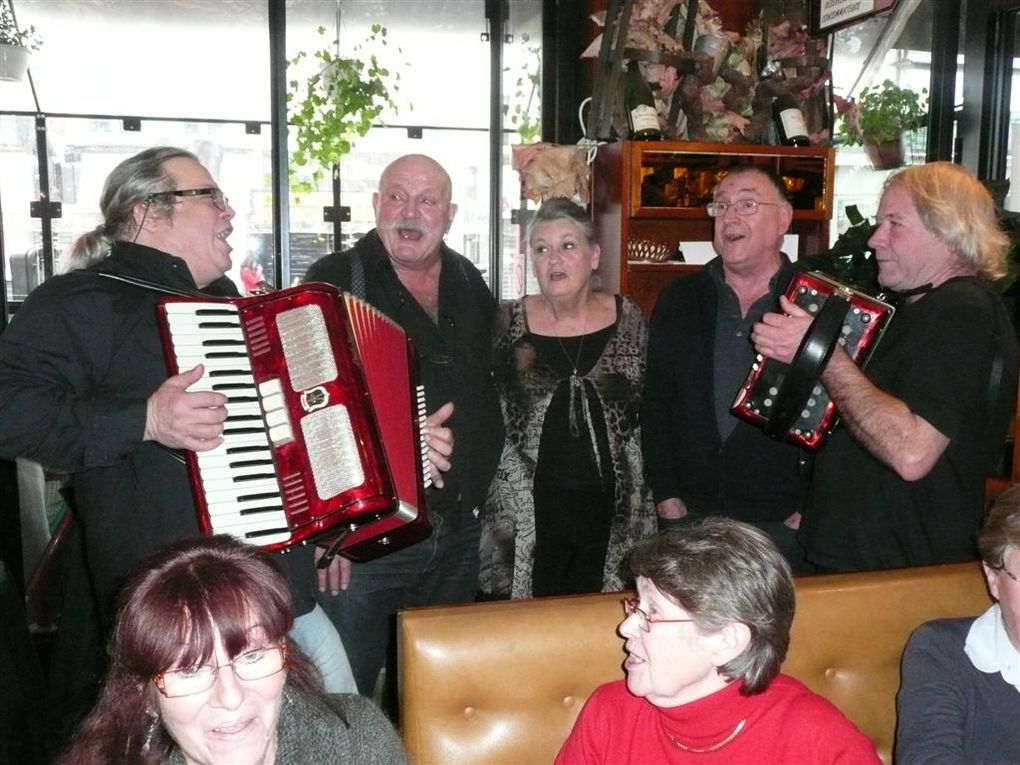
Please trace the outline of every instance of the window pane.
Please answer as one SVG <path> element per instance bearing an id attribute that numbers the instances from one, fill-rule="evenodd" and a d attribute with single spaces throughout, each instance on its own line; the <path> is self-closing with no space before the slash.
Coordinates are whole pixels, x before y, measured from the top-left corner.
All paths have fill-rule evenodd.
<path id="1" fill-rule="evenodd" d="M 479 38 L 485 27 L 484 0 L 344 0 L 340 6 L 340 55 L 353 57 L 359 54 L 353 48 L 367 40 L 373 23 L 386 27 L 387 46 L 366 46 L 362 53 L 376 52 L 381 63 L 399 76 L 399 89 L 393 95 L 399 111 L 383 113 L 381 123 L 488 129 L 490 84 L 489 45 Z M 336 39 L 337 3 L 320 0 L 294 0 L 288 2 L 287 43 L 288 59 L 301 50 L 316 50 Z M 315 33 L 319 24 L 328 30 L 325 38 Z"/>
<path id="2" fill-rule="evenodd" d="M 904 2 L 892 16 L 884 14 L 835 33 L 833 61 L 833 82 L 836 96 L 858 97 L 864 87 L 876 85 L 887 79 L 902 87 L 917 91 L 928 88 L 930 79 L 932 38 L 932 14 L 935 3 Z M 833 241 L 850 225 L 846 213 L 846 206 L 856 205 L 863 215 L 871 217 L 876 213 L 883 183 L 894 170 L 873 170 L 862 146 L 839 145 L 836 152 L 835 203 L 836 214 L 830 232 Z M 926 129 L 921 129 L 905 136 L 905 164 L 924 164 L 926 153 Z M 961 81 L 957 77 L 957 99 L 962 98 Z M 834 127 L 838 138 L 839 118 Z"/>
<path id="3" fill-rule="evenodd" d="M 503 76 L 504 129 L 501 214 L 499 222 L 501 235 L 500 272 L 500 298 L 512 299 L 537 290 L 523 239 L 526 232 L 529 208 L 532 213 L 538 205 L 521 198 L 519 176 L 511 166 L 511 145 L 541 141 L 541 38 L 541 0 L 526 0 L 510 4 L 510 33 L 503 50 L 505 66 Z M 512 216 L 513 209 L 519 212 Z"/>
<path id="4" fill-rule="evenodd" d="M 62 256 L 77 235 L 101 223 L 99 201 L 104 182 L 116 164 L 143 149 L 158 145 L 175 145 L 194 152 L 223 189 L 236 213 L 232 223 L 234 230 L 229 240 L 234 249 L 231 276 L 239 286 L 239 268 L 248 253 L 260 254 L 271 240 L 272 226 L 268 180 L 270 172 L 269 129 L 257 135 L 248 135 L 243 125 L 235 123 L 186 123 L 142 120 L 140 131 L 125 131 L 120 120 L 61 118 L 50 118 L 46 122 L 49 153 L 51 200 L 62 203 L 62 216 L 52 221 L 55 272 L 64 266 Z M 4 238 L 11 278 L 9 297 L 20 301 L 36 283 L 35 270 L 42 239 L 40 220 L 29 217 L 29 205 L 39 197 L 34 118 L 0 115 L 0 132 L 8 149 L 0 153 L 0 193 L 4 214 Z M 271 262 L 264 262 L 266 272 L 271 274 Z M 9 138 L 17 139 L 17 146 L 12 148 Z"/>
<path id="5" fill-rule="evenodd" d="M 36 25 L 44 43 L 30 64 L 40 107 L 43 112 L 158 117 L 268 120 L 270 112 L 267 7 L 265 0 L 212 0 L 205 2 L 140 2 L 136 0 L 108 0 L 84 3 L 77 0 L 16 0 L 19 26 Z M 18 110 L 35 109 L 27 82 L 19 85 L 13 102 L 4 97 L 4 108 Z"/>
<path id="6" fill-rule="evenodd" d="M 449 171 L 453 185 L 453 201 L 459 206 L 446 240 L 447 245 L 469 258 L 487 276 L 489 258 L 488 235 L 488 186 L 488 131 L 425 130 L 421 140 L 408 140 L 405 129 L 377 128 L 358 141 L 357 148 L 341 162 L 341 204 L 351 207 L 351 222 L 342 224 L 343 239 L 339 249 L 348 248 L 375 226 L 372 199 L 382 171 L 391 161 L 406 153 L 422 153 L 433 157 Z M 322 190 L 299 198 L 291 203 L 291 279 L 299 280 L 313 261 L 333 250 L 332 224 L 323 222 L 322 207 L 333 204 L 328 184 Z"/>

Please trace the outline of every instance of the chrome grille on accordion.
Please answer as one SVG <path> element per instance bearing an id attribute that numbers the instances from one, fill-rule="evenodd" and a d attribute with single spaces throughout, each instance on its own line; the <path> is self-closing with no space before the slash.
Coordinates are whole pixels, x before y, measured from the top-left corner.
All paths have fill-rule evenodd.
<path id="1" fill-rule="evenodd" d="M 239 299 L 167 298 L 159 302 L 158 315 L 169 369 L 173 375 L 202 363 L 206 368 L 202 379 L 188 390 L 214 390 L 228 395 L 224 443 L 211 451 L 185 453 L 202 529 L 209 533 L 228 533 L 272 551 L 308 541 L 334 542 L 340 553 L 357 560 L 369 559 L 425 538 L 431 529 L 425 505 L 425 490 L 429 484 L 421 432 L 425 415 L 413 346 L 398 326 L 368 305 L 325 284 L 307 284 L 262 295 Z"/>

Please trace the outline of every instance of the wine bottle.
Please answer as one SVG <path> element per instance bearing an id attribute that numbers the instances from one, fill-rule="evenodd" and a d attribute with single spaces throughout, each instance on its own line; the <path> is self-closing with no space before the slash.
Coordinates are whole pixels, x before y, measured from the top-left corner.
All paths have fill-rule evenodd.
<path id="1" fill-rule="evenodd" d="M 651 90 L 636 61 L 629 61 L 627 66 L 624 104 L 627 112 L 631 140 L 660 140 L 662 136 L 659 124 L 658 115 Z"/>
<path id="2" fill-rule="evenodd" d="M 809 146 L 810 142 L 805 118 L 801 109 L 791 94 L 780 94 L 773 102 L 772 108 L 773 120 L 780 144 L 791 146 Z"/>

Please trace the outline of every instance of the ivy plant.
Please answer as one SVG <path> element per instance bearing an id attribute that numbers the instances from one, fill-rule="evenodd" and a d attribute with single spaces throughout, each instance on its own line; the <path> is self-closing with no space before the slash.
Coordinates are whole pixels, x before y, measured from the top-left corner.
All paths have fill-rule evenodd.
<path id="1" fill-rule="evenodd" d="M 503 103 L 503 114 L 509 118 L 511 124 L 517 131 L 523 144 L 532 143 L 540 139 L 541 135 L 540 95 L 541 83 L 541 49 L 539 45 L 529 46 L 530 36 L 525 32 L 521 37 L 521 41 L 524 46 L 525 60 L 521 71 L 514 84 L 514 90 L 508 103 Z M 509 67 L 504 71 L 510 71 Z"/>
<path id="2" fill-rule="evenodd" d="M 383 66 L 375 53 L 361 54 L 366 46 L 386 46 L 387 29 L 375 23 L 366 41 L 353 47 L 351 56 L 340 55 L 337 39 L 310 53 L 303 50 L 287 63 L 295 69 L 306 58 L 315 61 L 319 69 L 305 80 L 289 79 L 287 98 L 289 122 L 294 131 L 296 148 L 291 156 L 291 189 L 298 193 L 311 193 L 329 172 L 331 167 L 352 150 L 355 140 L 366 135 L 386 107 L 397 110 L 392 94 L 398 91 L 400 75 Z M 321 25 L 316 30 L 322 38 L 327 38 L 327 30 Z"/>
<path id="3" fill-rule="evenodd" d="M 0 0 L 0 43 L 25 48 L 31 51 L 39 50 L 42 45 L 42 41 L 35 27 L 31 25 L 23 29 L 19 30 L 8 0 Z"/>

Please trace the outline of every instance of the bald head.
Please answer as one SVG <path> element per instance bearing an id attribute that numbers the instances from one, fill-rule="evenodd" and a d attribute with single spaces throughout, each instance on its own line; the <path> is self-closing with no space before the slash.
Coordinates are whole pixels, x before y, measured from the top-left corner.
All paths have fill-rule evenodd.
<path id="1" fill-rule="evenodd" d="M 412 175 L 424 178 L 428 178 L 432 181 L 440 183 L 445 192 L 447 201 L 452 200 L 452 181 L 446 170 L 434 159 L 424 154 L 410 154 L 399 157 L 386 166 L 380 177 L 379 185 L 380 191 L 385 186 L 389 178 L 394 175 Z"/>
<path id="2" fill-rule="evenodd" d="M 457 207 L 451 202 L 452 184 L 449 174 L 433 158 L 419 154 L 411 154 L 400 157 L 385 168 L 380 178 L 378 191 L 373 197 L 377 232 L 395 267 L 399 269 L 422 269 L 438 263 L 442 241 L 453 220 Z"/>

